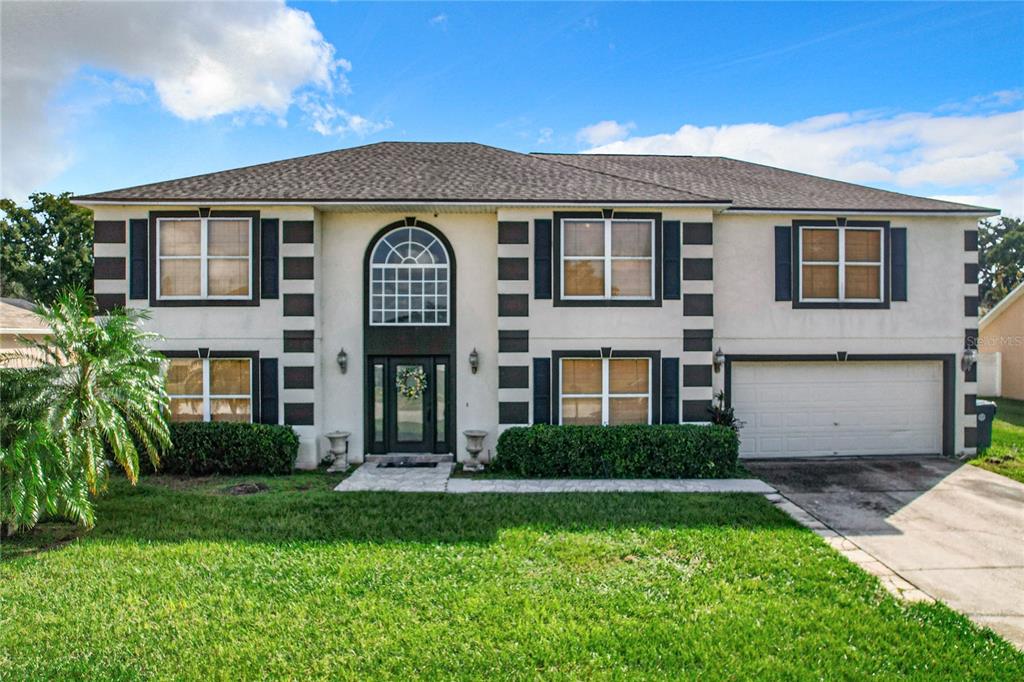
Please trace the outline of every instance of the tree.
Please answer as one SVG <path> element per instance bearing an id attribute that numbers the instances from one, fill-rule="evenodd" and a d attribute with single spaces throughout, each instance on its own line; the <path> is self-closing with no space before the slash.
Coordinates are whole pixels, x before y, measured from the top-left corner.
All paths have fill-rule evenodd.
<path id="1" fill-rule="evenodd" d="M 1003 216 L 994 220 L 988 219 L 979 221 L 979 290 L 982 306 L 990 309 L 1024 280 L 1024 220 Z"/>
<path id="2" fill-rule="evenodd" d="M 140 450 L 157 467 L 160 453 L 171 443 L 166 419 L 168 400 L 161 364 L 163 357 L 148 346 L 157 336 L 140 329 L 146 312 L 120 310 L 98 320 L 91 317 L 95 301 L 81 289 L 60 294 L 52 307 L 41 306 L 36 310 L 53 332 L 48 340 L 24 342 L 43 357 L 41 366 L 29 369 L 0 368 L 0 398 L 5 404 L 0 416 L 0 523 L 11 529 L 33 525 L 43 512 L 63 516 L 86 526 L 93 524 L 90 496 L 103 491 L 108 475 L 108 457 L 122 468 L 132 485 L 138 480 Z"/>
<path id="3" fill-rule="evenodd" d="M 70 191 L 61 194 L 37 193 L 30 195 L 28 208 L 21 207 L 8 198 L 0 200 L 3 216 L 0 220 L 0 294 L 46 304 L 53 303 L 61 291 L 69 287 L 92 291 L 92 255 L 94 231 L 92 211 L 72 205 Z"/>

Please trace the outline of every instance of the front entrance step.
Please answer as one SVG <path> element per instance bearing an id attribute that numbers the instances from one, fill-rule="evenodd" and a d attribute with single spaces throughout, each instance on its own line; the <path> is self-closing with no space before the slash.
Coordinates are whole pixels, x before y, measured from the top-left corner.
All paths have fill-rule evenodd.
<path id="1" fill-rule="evenodd" d="M 393 454 L 373 454 L 364 456 L 367 462 L 380 463 L 392 463 L 396 464 L 405 463 L 445 463 L 454 462 L 454 456 L 450 454 L 414 453 L 395 453 Z"/>

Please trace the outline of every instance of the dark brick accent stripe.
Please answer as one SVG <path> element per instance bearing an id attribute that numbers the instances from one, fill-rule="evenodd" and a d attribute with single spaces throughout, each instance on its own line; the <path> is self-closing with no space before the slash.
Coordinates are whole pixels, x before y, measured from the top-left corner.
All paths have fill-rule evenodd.
<path id="1" fill-rule="evenodd" d="M 94 243 L 126 243 L 126 225 L 125 221 L 102 220 L 94 222 Z"/>
<path id="2" fill-rule="evenodd" d="M 695 329 L 686 329 L 683 333 L 683 351 L 711 351 L 713 340 L 713 330 Z"/>
<path id="3" fill-rule="evenodd" d="M 977 414 L 977 394 L 965 394 L 964 399 L 964 415 Z"/>
<path id="4" fill-rule="evenodd" d="M 314 243 L 314 226 L 313 221 L 283 221 L 283 243 Z"/>
<path id="5" fill-rule="evenodd" d="M 687 387 L 712 386 L 712 365 L 683 365 L 683 386 Z"/>
<path id="6" fill-rule="evenodd" d="M 314 304 L 314 294 L 283 294 L 283 316 L 313 316 L 315 307 Z"/>
<path id="7" fill-rule="evenodd" d="M 709 245 L 713 243 L 713 228 L 712 223 L 683 223 L 683 245 Z"/>
<path id="8" fill-rule="evenodd" d="M 286 403 L 284 405 L 284 423 L 288 425 L 314 425 L 314 403 Z"/>
<path id="9" fill-rule="evenodd" d="M 498 351 L 511 353 L 516 352 L 529 352 L 529 330 L 499 330 L 498 335 Z"/>
<path id="10" fill-rule="evenodd" d="M 528 258 L 512 258 L 498 257 L 498 280 L 528 280 L 529 276 L 529 262 Z"/>
<path id="11" fill-rule="evenodd" d="M 283 385 L 285 389 L 310 389 L 314 388 L 314 368 L 311 366 L 285 366 L 283 374 L 284 381 Z"/>
<path id="12" fill-rule="evenodd" d="M 708 411 L 712 404 L 710 400 L 682 400 L 682 416 L 684 422 L 706 422 L 710 420 L 710 415 Z"/>
<path id="13" fill-rule="evenodd" d="M 111 293 L 102 293 L 100 294 L 95 294 L 95 299 L 97 310 L 99 314 L 105 314 L 117 308 L 122 308 L 126 306 L 126 294 L 121 293 L 117 294 Z"/>
<path id="14" fill-rule="evenodd" d="M 525 294 L 498 294 L 498 317 L 525 317 L 529 315 L 529 296 Z"/>
<path id="15" fill-rule="evenodd" d="M 964 284 L 978 284 L 979 268 L 979 263 L 964 263 Z"/>
<path id="16" fill-rule="evenodd" d="M 969 252 L 974 251 L 978 251 L 978 230 L 965 230 L 964 237 L 964 250 Z"/>
<path id="17" fill-rule="evenodd" d="M 121 257 L 96 257 L 94 260 L 94 279 L 99 280 L 124 280 L 126 277 L 126 259 Z"/>
<path id="18" fill-rule="evenodd" d="M 499 388 L 529 388 L 529 366 L 499 366 Z"/>
<path id="19" fill-rule="evenodd" d="M 684 316 L 713 316 L 713 294 L 683 294 L 683 312 Z"/>
<path id="20" fill-rule="evenodd" d="M 498 244 L 529 244 L 529 224 L 525 221 L 499 221 L 498 226 Z"/>
<path id="21" fill-rule="evenodd" d="M 284 330 L 283 335 L 283 352 L 288 353 L 310 353 L 314 352 L 314 330 Z"/>
<path id="22" fill-rule="evenodd" d="M 965 296 L 964 301 L 964 315 L 967 317 L 977 317 L 979 310 L 979 296 Z"/>
<path id="23" fill-rule="evenodd" d="M 529 402 L 523 402 L 499 402 L 499 424 L 529 424 Z"/>
<path id="24" fill-rule="evenodd" d="M 307 280 L 314 279 L 314 257 L 285 257 L 283 260 L 283 278 L 287 280 Z"/>
<path id="25" fill-rule="evenodd" d="M 964 427 L 964 448 L 977 448 L 977 427 Z"/>
<path id="26" fill-rule="evenodd" d="M 713 260 L 708 258 L 684 258 L 682 268 L 683 276 L 683 280 L 713 280 Z"/>

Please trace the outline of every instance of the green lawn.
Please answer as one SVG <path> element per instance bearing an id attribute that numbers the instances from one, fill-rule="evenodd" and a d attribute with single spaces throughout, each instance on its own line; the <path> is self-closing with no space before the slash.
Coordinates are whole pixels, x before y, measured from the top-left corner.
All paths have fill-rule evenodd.
<path id="1" fill-rule="evenodd" d="M 5 546 L 0 571 L 0 675 L 6 679 L 529 678 L 834 678 L 1024 679 L 1024 654 L 941 605 L 906 605 L 888 596 L 875 581 L 757 495 L 457 495 L 337 494 L 329 490 L 338 477 L 302 474 L 267 482 L 272 490 L 249 496 L 226 496 L 224 479 L 194 485 L 154 478 L 132 490 L 119 480 L 99 506 L 97 529 L 69 542 L 69 528 L 49 524 Z"/>
<path id="2" fill-rule="evenodd" d="M 970 463 L 1024 483 L 1024 401 L 998 398 L 990 399 L 997 403 L 996 418 L 993 423 L 992 446 L 970 462 Z"/>

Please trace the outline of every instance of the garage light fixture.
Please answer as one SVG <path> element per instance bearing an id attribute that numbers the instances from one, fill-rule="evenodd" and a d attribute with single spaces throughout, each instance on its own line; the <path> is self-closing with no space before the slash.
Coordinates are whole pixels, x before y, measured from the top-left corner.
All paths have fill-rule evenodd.
<path id="1" fill-rule="evenodd" d="M 724 365 L 725 359 L 725 355 L 719 347 L 714 353 L 712 358 L 714 371 L 717 373 L 721 371 L 721 369 Z"/>
<path id="2" fill-rule="evenodd" d="M 336 358 L 337 363 L 342 373 L 344 374 L 347 372 L 348 358 L 346 351 L 342 348 L 337 355 Z"/>
<path id="3" fill-rule="evenodd" d="M 976 349 L 972 348 L 968 348 L 964 350 L 961 360 L 961 370 L 968 373 L 976 364 L 978 359 L 978 353 Z"/>

